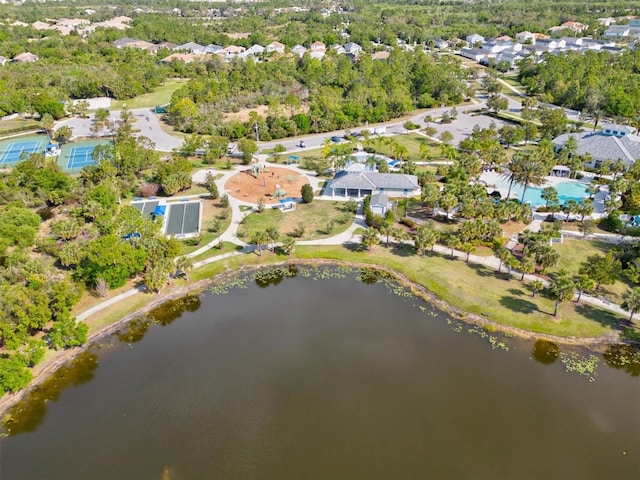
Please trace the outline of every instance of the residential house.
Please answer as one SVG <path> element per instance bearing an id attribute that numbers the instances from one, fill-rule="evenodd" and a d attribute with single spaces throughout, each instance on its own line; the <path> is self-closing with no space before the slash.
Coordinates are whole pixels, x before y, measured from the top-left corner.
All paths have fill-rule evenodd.
<path id="1" fill-rule="evenodd" d="M 257 44 L 255 44 L 248 48 L 245 52 L 245 54 L 250 55 L 257 56 L 261 55 L 265 52 L 266 48 L 262 46 Z"/>
<path id="2" fill-rule="evenodd" d="M 219 55 L 228 60 L 237 57 L 247 49 L 245 47 L 233 45 L 230 45 L 215 53 Z"/>
<path id="3" fill-rule="evenodd" d="M 406 197 L 412 197 L 419 196 L 421 192 L 417 177 L 414 175 L 395 173 L 363 172 L 353 172 L 339 171 L 329 183 L 325 190 L 332 196 L 337 196 L 351 198 L 361 198 L 367 195 L 372 195 L 382 193 L 389 196 Z"/>
<path id="4" fill-rule="evenodd" d="M 11 61 L 13 62 L 26 63 L 36 62 L 39 58 L 38 56 L 32 53 L 29 52 L 25 52 L 15 56 Z"/>
<path id="5" fill-rule="evenodd" d="M 170 42 L 162 42 L 156 45 L 158 51 L 160 49 L 175 50 L 177 46 L 177 45 Z"/>
<path id="6" fill-rule="evenodd" d="M 459 50 L 459 55 L 465 58 L 471 59 L 479 62 L 484 59 L 488 57 L 488 52 L 481 49 L 475 48 L 463 48 Z"/>
<path id="7" fill-rule="evenodd" d="M 310 46 L 310 51 L 313 52 L 326 52 L 326 46 L 323 42 L 319 41 L 314 41 Z"/>
<path id="8" fill-rule="evenodd" d="M 206 46 L 205 47 L 205 52 L 208 53 L 215 54 L 222 50 L 223 48 L 222 46 L 214 44 L 210 44 Z"/>
<path id="9" fill-rule="evenodd" d="M 136 42 L 136 40 L 126 37 L 117 40 L 113 42 L 114 46 L 119 49 L 123 48 L 124 47 L 128 44 L 134 42 Z"/>
<path id="10" fill-rule="evenodd" d="M 371 59 L 374 60 L 385 60 L 389 58 L 390 54 L 390 52 L 386 51 L 380 51 L 372 54 Z"/>
<path id="11" fill-rule="evenodd" d="M 344 47 L 343 46 L 338 44 L 334 44 L 331 48 L 336 51 L 337 54 L 340 55 L 347 53 Z"/>
<path id="12" fill-rule="evenodd" d="M 358 44 L 353 42 L 349 42 L 344 45 L 345 52 L 348 54 L 359 55 L 363 50 L 363 48 Z"/>
<path id="13" fill-rule="evenodd" d="M 484 43 L 486 39 L 482 36 L 478 34 L 470 34 L 472 35 L 468 35 L 465 39 L 468 44 L 473 47 L 474 45 Z"/>
<path id="14" fill-rule="evenodd" d="M 195 54 L 202 54 L 206 53 L 206 47 L 202 45 L 193 42 L 189 42 L 184 44 L 176 46 L 175 50 L 179 51 L 183 51 Z"/>
<path id="15" fill-rule="evenodd" d="M 300 57 L 302 57 L 307 50 L 304 46 L 298 44 L 291 48 L 291 52 L 296 55 Z"/>
<path id="16" fill-rule="evenodd" d="M 124 47 L 129 48 L 135 48 L 148 51 L 157 51 L 157 45 L 154 44 L 146 41 L 138 40 L 136 41 L 128 42 L 128 43 L 124 45 Z"/>
<path id="17" fill-rule="evenodd" d="M 628 37 L 630 34 L 630 29 L 629 25 L 613 25 L 608 27 L 606 31 L 602 35 L 608 38 L 613 38 Z"/>
<path id="18" fill-rule="evenodd" d="M 592 160 L 586 165 L 592 168 L 599 168 L 604 161 L 621 159 L 627 168 L 631 167 L 640 156 L 640 137 L 636 135 L 634 129 L 627 126 L 614 124 L 605 124 L 600 132 L 582 132 L 570 134 L 563 134 L 552 140 L 557 149 L 560 149 L 572 135 L 575 139 L 577 144 L 576 154 L 583 156 L 588 154 Z"/>
<path id="19" fill-rule="evenodd" d="M 552 33 L 556 33 L 560 32 L 564 30 L 571 30 L 574 34 L 578 34 L 588 29 L 588 25 L 583 24 L 578 22 L 571 21 L 567 21 L 558 26 L 552 27 L 547 30 Z"/>
<path id="20" fill-rule="evenodd" d="M 528 42 L 532 44 L 535 43 L 536 39 L 535 35 L 531 32 L 527 31 L 523 31 L 516 34 L 516 40 L 522 43 L 526 43 Z"/>
<path id="21" fill-rule="evenodd" d="M 280 53 L 280 54 L 284 53 L 285 49 L 285 45 L 279 42 L 275 41 L 266 46 L 266 51 L 268 54 L 271 53 Z"/>
<path id="22" fill-rule="evenodd" d="M 615 18 L 611 17 L 602 17 L 597 19 L 598 23 L 602 26 L 608 27 L 611 25 L 616 23 L 616 22 Z"/>
<path id="23" fill-rule="evenodd" d="M 538 47 L 544 48 L 549 51 L 557 49 L 562 49 L 566 47 L 566 42 L 561 39 L 557 40 L 555 39 L 550 38 L 546 39 L 540 39 L 536 40 L 535 46 Z"/>
<path id="24" fill-rule="evenodd" d="M 434 41 L 434 46 L 439 49 L 445 49 L 449 47 L 449 42 L 441 38 L 435 38 Z"/>
<path id="25" fill-rule="evenodd" d="M 565 48 L 574 49 L 579 49 L 583 44 L 583 38 L 581 37 L 564 37 L 564 36 L 559 39 L 565 42 Z"/>
<path id="26" fill-rule="evenodd" d="M 497 54 L 495 61 L 497 63 L 507 62 L 509 64 L 510 68 L 514 68 L 518 62 L 525 57 L 518 52 L 510 51 L 504 51 Z"/>

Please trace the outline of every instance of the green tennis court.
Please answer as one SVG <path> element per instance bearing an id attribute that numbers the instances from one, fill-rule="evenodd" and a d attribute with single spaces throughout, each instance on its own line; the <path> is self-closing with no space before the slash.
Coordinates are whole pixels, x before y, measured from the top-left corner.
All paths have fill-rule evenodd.
<path id="1" fill-rule="evenodd" d="M 21 161 L 23 155 L 28 155 L 34 153 L 44 153 L 44 146 L 49 143 L 49 137 L 42 135 L 36 136 L 18 137 L 0 142 L 0 167 L 7 165 L 14 165 Z"/>
<path id="2" fill-rule="evenodd" d="M 96 163 L 93 157 L 93 150 L 100 145 L 112 145 L 113 142 L 105 140 L 95 140 L 91 141 L 85 141 L 75 142 L 71 144 L 66 144 L 61 147 L 61 152 L 58 161 L 59 166 L 67 171 L 74 173 L 78 173 L 85 167 Z"/>

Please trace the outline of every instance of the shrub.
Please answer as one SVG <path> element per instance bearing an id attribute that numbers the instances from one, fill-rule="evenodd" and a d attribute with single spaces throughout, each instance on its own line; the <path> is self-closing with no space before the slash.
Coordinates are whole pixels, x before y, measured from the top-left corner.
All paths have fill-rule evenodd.
<path id="1" fill-rule="evenodd" d="M 313 189 L 311 185 L 310 184 L 306 184 L 301 187 L 301 190 L 302 202 L 307 204 L 312 202 L 314 197 Z"/>
<path id="2" fill-rule="evenodd" d="M 622 230 L 624 226 L 622 222 L 619 217 L 619 213 L 615 211 L 606 217 L 602 219 L 599 225 L 600 228 L 606 231 L 613 232 L 618 232 Z"/>
<path id="3" fill-rule="evenodd" d="M 227 194 L 226 194 L 222 196 L 220 200 L 220 206 L 223 208 L 227 208 L 229 205 L 229 198 Z"/>
<path id="4" fill-rule="evenodd" d="M 416 228 L 417 224 L 415 221 L 409 218 L 403 217 L 399 222 L 404 225 L 412 229 Z"/>
<path id="5" fill-rule="evenodd" d="M 160 186 L 156 183 L 148 183 L 140 186 L 137 191 L 137 196 L 146 197 L 157 196 Z"/>
<path id="6" fill-rule="evenodd" d="M 295 228 L 293 234 L 295 237 L 299 238 L 303 236 L 305 232 L 305 225 L 302 223 L 298 223 L 298 224 Z"/>

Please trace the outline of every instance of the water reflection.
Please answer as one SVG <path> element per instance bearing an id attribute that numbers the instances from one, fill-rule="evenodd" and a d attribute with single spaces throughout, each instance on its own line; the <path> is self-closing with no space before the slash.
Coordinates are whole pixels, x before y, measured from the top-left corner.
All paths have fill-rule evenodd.
<path id="1" fill-rule="evenodd" d="M 556 344 L 552 342 L 540 339 L 534 343 L 532 354 L 532 358 L 538 362 L 542 364 L 552 364 L 557 361 L 559 357 L 561 352 L 560 347 Z"/>
<path id="2" fill-rule="evenodd" d="M 281 283 L 284 278 L 295 278 L 298 274 L 298 268 L 294 264 L 287 267 L 282 267 L 258 271 L 255 276 L 255 284 L 261 288 L 266 288 L 270 286 L 275 286 Z"/>
<path id="3" fill-rule="evenodd" d="M 90 350 L 86 350 L 78 355 L 72 360 L 60 368 L 46 380 L 33 389 L 24 400 L 16 404 L 4 415 L 2 422 L 5 432 L 14 435 L 35 430 L 45 417 L 47 409 L 47 402 L 58 400 L 62 391 L 68 387 L 85 384 L 93 379 L 95 371 L 98 365 L 98 355 Z"/>
<path id="4" fill-rule="evenodd" d="M 610 345 L 602 356 L 608 365 L 614 368 L 622 370 L 634 377 L 640 376 L 640 350 L 629 345 L 621 345 Z"/>

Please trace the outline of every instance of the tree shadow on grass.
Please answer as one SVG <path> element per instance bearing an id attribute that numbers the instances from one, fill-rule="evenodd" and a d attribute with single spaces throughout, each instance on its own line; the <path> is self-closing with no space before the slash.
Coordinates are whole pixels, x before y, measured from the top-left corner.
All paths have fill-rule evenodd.
<path id="1" fill-rule="evenodd" d="M 612 329 L 618 331 L 623 331 L 628 329 L 633 326 L 628 319 L 609 311 L 584 304 L 575 305 L 576 312 L 588 319 L 595 321 Z"/>
<path id="2" fill-rule="evenodd" d="M 508 292 L 509 293 L 515 296 L 519 296 L 519 297 L 527 295 L 527 292 L 519 288 L 511 288 L 507 290 Z"/>
<path id="3" fill-rule="evenodd" d="M 343 244 L 343 247 L 350 251 L 351 252 L 359 252 L 368 251 L 367 249 L 362 243 L 358 242 L 348 242 Z M 371 251 L 375 251 L 375 249 Z"/>
<path id="4" fill-rule="evenodd" d="M 468 266 L 476 272 L 479 276 L 486 277 L 495 277 L 502 278 L 502 274 L 498 274 L 495 269 L 479 264 L 469 263 Z M 505 278 L 507 278 L 506 274 L 504 274 Z"/>
<path id="5" fill-rule="evenodd" d="M 500 304 L 505 307 L 515 312 L 526 314 L 530 314 L 536 312 L 541 312 L 536 304 L 528 300 L 522 298 L 518 298 L 513 296 L 502 296 L 500 299 Z"/>
<path id="6" fill-rule="evenodd" d="M 391 250 L 394 255 L 403 257 L 414 256 L 416 255 L 416 251 L 414 247 L 410 245 L 406 244 L 401 244 L 393 243 L 389 245 Z"/>

